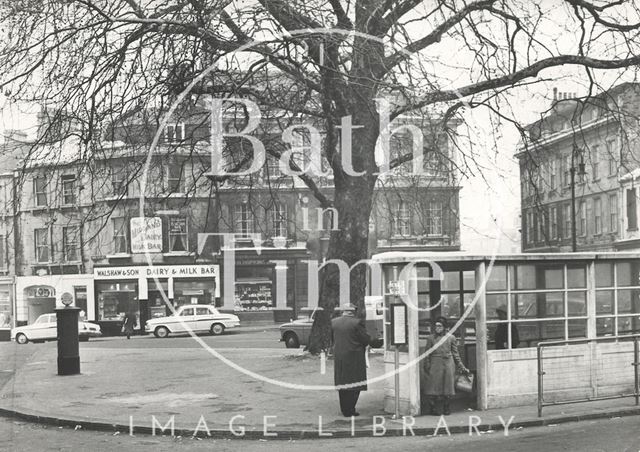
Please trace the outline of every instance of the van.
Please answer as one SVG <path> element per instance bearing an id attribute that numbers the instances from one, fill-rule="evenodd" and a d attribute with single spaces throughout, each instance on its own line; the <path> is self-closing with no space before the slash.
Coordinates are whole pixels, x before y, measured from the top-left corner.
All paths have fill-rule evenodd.
<path id="1" fill-rule="evenodd" d="M 367 332 L 373 339 L 383 339 L 384 330 L 384 301 L 382 296 L 365 296 L 364 305 L 365 303 L 365 311 L 366 315 L 365 320 Z"/>

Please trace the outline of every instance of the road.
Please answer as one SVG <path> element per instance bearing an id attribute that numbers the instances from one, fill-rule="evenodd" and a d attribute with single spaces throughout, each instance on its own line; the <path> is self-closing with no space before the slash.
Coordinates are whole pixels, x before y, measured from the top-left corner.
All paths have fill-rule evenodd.
<path id="1" fill-rule="evenodd" d="M 246 327 L 235 330 L 227 331 L 223 336 L 200 335 L 199 338 L 212 348 L 228 349 L 233 348 L 266 348 L 281 349 L 285 347 L 283 342 L 279 342 L 279 331 L 273 328 L 269 329 Z M 147 336 L 135 336 L 128 340 L 124 337 L 109 337 L 93 339 L 88 342 L 80 342 L 80 353 L 85 348 L 115 348 L 119 349 L 136 348 L 197 348 L 201 345 L 189 336 L 179 336 L 159 339 L 147 334 Z M 0 342 L 0 387 L 4 386 L 12 377 L 16 369 L 28 364 L 31 355 L 44 347 L 55 348 L 58 344 L 53 341 L 43 343 L 19 345 L 14 342 Z"/>
<path id="2" fill-rule="evenodd" d="M 589 421 L 513 431 L 507 438 L 500 431 L 478 437 L 462 435 L 432 437 L 388 437 L 294 441 L 260 440 L 224 440 L 160 437 L 141 435 L 130 437 L 124 433 L 96 432 L 38 425 L 0 417 L 0 450 L 25 452 L 93 450 L 98 451 L 116 450 L 165 451 L 231 451 L 235 450 L 292 452 L 297 451 L 323 452 L 337 448 L 350 451 L 373 450 L 383 452 L 400 450 L 413 451 L 435 450 L 442 452 L 478 451 L 483 452 L 520 451 L 524 452 L 555 451 L 578 451 L 582 452 L 603 451 L 611 452 L 624 451 L 639 451 L 640 444 L 639 419 L 634 417 Z"/>

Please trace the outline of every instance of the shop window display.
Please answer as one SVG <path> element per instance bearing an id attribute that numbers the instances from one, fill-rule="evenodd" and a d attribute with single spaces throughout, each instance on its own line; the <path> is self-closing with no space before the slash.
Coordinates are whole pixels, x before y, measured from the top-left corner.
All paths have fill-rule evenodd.
<path id="1" fill-rule="evenodd" d="M 96 283 L 98 298 L 98 320 L 122 320 L 127 312 L 133 311 L 139 319 L 140 318 L 139 305 L 137 295 L 137 284 L 134 282 L 119 282 L 115 283 Z"/>

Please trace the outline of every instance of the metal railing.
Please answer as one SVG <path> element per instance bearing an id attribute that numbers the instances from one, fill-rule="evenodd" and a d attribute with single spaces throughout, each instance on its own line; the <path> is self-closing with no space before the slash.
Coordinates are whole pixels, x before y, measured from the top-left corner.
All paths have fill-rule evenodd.
<path id="1" fill-rule="evenodd" d="M 635 397 L 635 404 L 640 406 L 640 377 L 639 373 L 640 359 L 639 353 L 640 349 L 639 343 L 640 339 L 640 335 L 627 335 L 587 339 L 574 339 L 542 342 L 537 344 L 537 358 L 538 392 L 537 396 L 538 404 L 538 417 L 542 417 L 542 411 L 543 407 L 547 406 L 569 404 L 593 401 L 631 397 Z M 544 377 L 546 373 L 543 366 L 543 349 L 555 346 L 587 344 L 605 342 L 614 342 L 624 341 L 633 341 L 633 360 L 629 365 L 633 367 L 634 377 L 634 393 L 623 393 L 614 395 L 577 398 L 569 400 L 544 401 Z M 591 368 L 598 363 L 591 362 Z"/>

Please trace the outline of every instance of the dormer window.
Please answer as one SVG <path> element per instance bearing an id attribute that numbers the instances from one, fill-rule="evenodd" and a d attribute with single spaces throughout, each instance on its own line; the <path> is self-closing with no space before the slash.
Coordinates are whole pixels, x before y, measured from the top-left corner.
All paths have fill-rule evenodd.
<path id="1" fill-rule="evenodd" d="M 165 139 L 167 143 L 181 143 L 184 139 L 184 124 L 180 123 L 176 123 L 174 124 L 168 124 L 165 129 Z"/>

